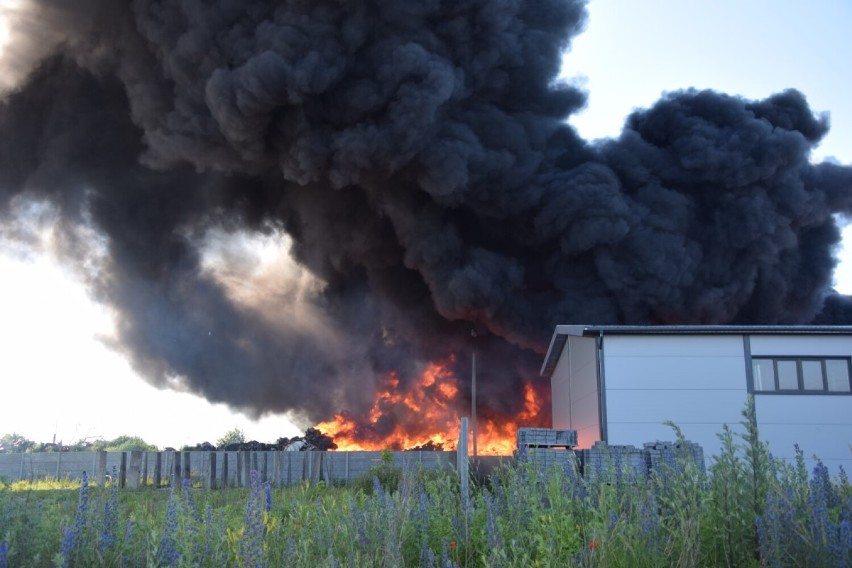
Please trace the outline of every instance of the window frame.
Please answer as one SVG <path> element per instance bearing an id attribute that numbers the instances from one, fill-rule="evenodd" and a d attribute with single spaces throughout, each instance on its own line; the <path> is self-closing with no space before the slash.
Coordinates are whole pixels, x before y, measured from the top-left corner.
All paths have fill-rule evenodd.
<path id="1" fill-rule="evenodd" d="M 750 371 L 753 375 L 755 367 L 755 361 L 771 361 L 773 374 L 773 390 L 759 390 L 753 378 L 750 382 L 750 393 L 761 395 L 843 395 L 847 396 L 852 395 L 852 357 L 846 356 L 825 356 L 821 357 L 813 356 L 762 356 L 750 356 Z M 848 390 L 829 390 L 827 361 L 845 361 L 848 386 Z M 779 389 L 778 362 L 796 362 L 796 371 L 797 389 Z M 806 389 L 804 382 L 805 377 L 803 369 L 803 362 L 820 362 L 822 384 L 820 389 Z"/>

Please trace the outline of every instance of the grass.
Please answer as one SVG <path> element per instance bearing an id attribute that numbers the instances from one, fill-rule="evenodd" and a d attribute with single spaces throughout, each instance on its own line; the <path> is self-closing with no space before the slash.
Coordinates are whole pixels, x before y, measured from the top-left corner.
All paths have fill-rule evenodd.
<path id="1" fill-rule="evenodd" d="M 648 478 L 617 466 L 581 477 L 574 466 L 542 472 L 529 463 L 503 468 L 486 480 L 473 483 L 469 501 L 463 503 L 455 476 L 393 471 L 383 462 L 364 482 L 347 487 L 308 486 L 274 489 L 253 474 L 250 487 L 205 492 L 189 486 L 168 490 L 119 491 L 115 486 L 91 488 L 86 480 L 9 484 L 0 489 L 0 568 L 23 566 L 389 566 L 595 566 L 618 567 L 701 566 L 852 566 L 852 492 L 843 469 L 833 476 L 821 465 L 808 472 L 801 451 L 795 465 L 774 460 L 750 423 L 754 407 L 746 407 L 742 436 L 726 428 L 719 436 L 721 449 L 706 472 L 685 454 L 671 453 Z"/>

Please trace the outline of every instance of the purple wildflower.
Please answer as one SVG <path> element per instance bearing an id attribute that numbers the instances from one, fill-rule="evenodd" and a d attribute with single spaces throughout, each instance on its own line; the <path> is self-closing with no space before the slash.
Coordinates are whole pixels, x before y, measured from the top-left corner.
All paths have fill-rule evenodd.
<path id="1" fill-rule="evenodd" d="M 792 504 L 795 498 L 793 488 L 785 487 L 782 495 L 773 493 L 768 494 L 766 500 L 762 516 L 757 517 L 755 521 L 758 535 L 758 544 L 762 564 L 771 567 L 780 567 L 793 551 L 791 550 L 797 541 L 790 532 L 795 530 L 794 508 Z"/>
<path id="2" fill-rule="evenodd" d="M 297 566 L 296 547 L 295 542 L 292 536 L 289 536 L 286 543 L 284 556 L 285 560 L 285 565 L 290 566 Z"/>
<path id="3" fill-rule="evenodd" d="M 60 549 L 62 560 L 62 564 L 63 568 L 66 568 L 70 566 L 70 561 L 76 545 L 76 541 L 74 529 L 67 527 L 64 530 L 63 538 Z"/>
<path id="4" fill-rule="evenodd" d="M 386 496 L 379 479 L 377 476 L 373 476 L 373 491 L 374 495 L 378 497 L 381 502 L 383 509 L 386 505 Z"/>
<path id="5" fill-rule="evenodd" d="M 82 533 L 86 523 L 89 506 L 89 491 L 87 473 L 84 471 L 81 478 L 81 483 L 79 491 L 77 510 L 75 516 L 75 524 L 74 529 L 76 538 L 78 541 Z"/>
<path id="6" fill-rule="evenodd" d="M 183 479 L 182 486 L 181 496 L 194 520 L 200 518 L 196 503 L 195 505 L 194 493 L 192 489 L 192 484 L 190 479 Z"/>
<path id="7" fill-rule="evenodd" d="M 272 508 L 272 492 L 270 483 L 268 482 L 264 482 L 265 504 L 265 512 L 271 512 Z"/>
<path id="8" fill-rule="evenodd" d="M 158 560 L 160 565 L 171 566 L 176 564 L 180 557 L 175 541 L 173 536 L 177 530 L 178 526 L 177 511 L 177 496 L 174 487 L 172 485 L 165 515 L 165 520 L 158 550 Z"/>
<path id="9" fill-rule="evenodd" d="M 852 521 L 845 519 L 839 523 L 838 532 L 838 537 L 837 541 L 832 543 L 830 553 L 833 566 L 840 568 L 847 567 L 852 565 Z M 0 568 L 2 568 L 2 564 L 0 564 Z"/>
<path id="10" fill-rule="evenodd" d="M 660 535 L 661 524 L 658 505 L 654 494 L 650 492 L 647 497 L 643 498 L 638 508 L 638 517 L 640 533 L 649 553 L 653 555 L 661 553 L 662 545 Z"/>
<path id="11" fill-rule="evenodd" d="M 503 545 L 501 534 L 497 520 L 500 514 L 498 508 L 496 498 L 489 493 L 484 493 L 483 498 L 486 521 L 486 536 L 488 549 L 492 558 L 497 550 L 501 549 Z"/>
<path id="12" fill-rule="evenodd" d="M 353 499 L 350 496 L 349 503 L 349 507 L 350 511 L 349 520 L 356 532 L 356 543 L 362 546 L 364 546 L 368 544 L 365 527 L 367 523 L 365 512 L 357 507 Z"/>
<path id="13" fill-rule="evenodd" d="M 442 539 L 442 548 L 441 559 L 440 564 L 441 568 L 458 568 L 458 566 L 453 560 L 450 555 L 449 549 L 451 547 L 455 548 L 455 541 L 450 542 L 446 537 Z"/>
<path id="14" fill-rule="evenodd" d="M 4 541 L 0 543 L 0 568 L 8 568 L 8 544 Z"/>
<path id="15" fill-rule="evenodd" d="M 260 475 L 256 470 L 252 470 L 250 478 L 251 491 L 247 505 L 245 527 L 239 545 L 240 555 L 244 565 L 260 568 L 264 567 L 263 560 L 263 544 L 265 536 L 265 527 L 263 519 L 264 498 L 261 494 L 261 484 Z"/>
<path id="16" fill-rule="evenodd" d="M 126 522 L 125 527 L 123 542 L 123 546 L 126 551 L 129 548 L 132 541 L 134 530 L 134 523 L 132 519 L 128 519 Z M 127 565 L 129 560 L 127 556 L 122 556 L 122 564 Z"/>
<path id="17" fill-rule="evenodd" d="M 98 545 L 102 557 L 116 542 L 115 532 L 119 517 L 118 504 L 118 486 L 113 484 L 110 487 L 104 507 L 103 522 L 101 531 L 98 537 Z"/>
<path id="18" fill-rule="evenodd" d="M 420 565 L 425 568 L 434 568 L 437 559 L 434 553 L 429 545 L 425 539 L 422 545 L 420 559 Z"/>
<path id="19" fill-rule="evenodd" d="M 65 528 L 61 548 L 61 554 L 63 561 L 63 566 L 69 566 L 77 545 L 81 541 L 86 523 L 89 505 L 89 499 L 88 480 L 86 472 L 84 471 L 81 478 L 81 483 L 78 495 L 78 501 L 73 528 Z"/>

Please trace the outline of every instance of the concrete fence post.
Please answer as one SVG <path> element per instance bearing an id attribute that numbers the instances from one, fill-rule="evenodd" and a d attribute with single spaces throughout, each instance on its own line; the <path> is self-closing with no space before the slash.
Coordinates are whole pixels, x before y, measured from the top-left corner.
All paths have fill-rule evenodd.
<path id="1" fill-rule="evenodd" d="M 243 451 L 243 461 L 242 486 L 246 487 L 250 486 L 251 480 L 251 470 L 252 452 L 248 451 Z"/>
<path id="2" fill-rule="evenodd" d="M 162 452 L 158 451 L 155 456 L 154 471 L 153 481 L 153 485 L 155 489 L 159 489 L 161 485 L 162 479 Z"/>
<path id="3" fill-rule="evenodd" d="M 99 487 L 104 487 L 105 485 L 106 472 L 107 460 L 107 452 L 103 450 L 97 452 L 97 463 L 95 473 L 96 482 Z"/>
<path id="4" fill-rule="evenodd" d="M 123 489 L 126 485 L 127 465 L 127 452 L 121 452 L 120 458 L 119 477 L 119 487 Z"/>
<path id="5" fill-rule="evenodd" d="M 328 484 L 332 483 L 334 479 L 333 454 L 329 452 L 322 452 L 326 455 L 323 456 L 324 468 L 324 478 Z"/>
<path id="6" fill-rule="evenodd" d="M 310 483 L 312 486 L 317 484 L 320 480 L 322 476 L 323 454 L 326 452 L 316 451 L 311 451 L 312 471 L 313 474 L 310 480 Z"/>
<path id="7" fill-rule="evenodd" d="M 191 479 L 191 456 L 192 456 L 191 452 L 187 451 L 188 452 L 183 452 L 183 468 L 182 479 Z"/>
<path id="8" fill-rule="evenodd" d="M 176 489 L 180 489 L 182 485 L 181 482 L 181 452 L 175 450 L 174 455 L 174 460 L 172 476 L 172 486 Z"/>
<path id="9" fill-rule="evenodd" d="M 143 455 L 142 476 L 141 483 L 143 487 L 147 487 L 148 483 L 148 464 L 149 452 L 145 451 Z"/>
<path id="10" fill-rule="evenodd" d="M 313 465 L 312 456 L 312 451 L 308 451 L 302 452 L 300 450 L 299 454 L 302 459 L 302 468 L 301 477 L 300 481 L 310 481 L 312 474 L 312 463 Z"/>
<path id="11" fill-rule="evenodd" d="M 273 485 L 276 487 L 280 487 L 280 482 L 281 481 L 280 474 L 280 454 L 281 454 L 280 450 L 276 450 L 273 454 Z"/>
<path id="12" fill-rule="evenodd" d="M 134 450 L 130 452 L 130 459 L 128 472 L 127 487 L 130 489 L 138 489 L 140 476 L 141 472 L 142 452 L 138 450 Z"/>
<path id="13" fill-rule="evenodd" d="M 211 451 L 212 452 L 207 452 L 208 456 L 208 473 L 207 477 L 206 484 L 207 489 L 216 489 L 216 453 Z"/>
<path id="14" fill-rule="evenodd" d="M 221 487 L 228 487 L 229 485 L 228 456 L 228 452 L 224 450 L 223 454 L 222 467 L 222 478 Z"/>

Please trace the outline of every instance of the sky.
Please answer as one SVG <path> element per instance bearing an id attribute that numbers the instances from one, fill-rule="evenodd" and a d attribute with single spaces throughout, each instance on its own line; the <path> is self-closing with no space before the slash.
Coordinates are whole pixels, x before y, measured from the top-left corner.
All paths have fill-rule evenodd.
<path id="1" fill-rule="evenodd" d="M 814 111 L 830 113 L 831 130 L 813 156 L 813 160 L 833 159 L 845 164 L 852 163 L 852 49 L 847 30 L 852 29 L 852 3 L 847 0 L 778 1 L 591 0 L 587 30 L 576 38 L 564 64 L 563 77 L 581 85 L 588 94 L 587 107 L 569 120 L 586 139 L 618 136 L 626 116 L 634 109 L 651 106 L 663 93 L 691 87 L 712 89 L 749 98 L 762 98 L 792 86 L 804 93 Z M 90 301 L 83 286 L 52 252 L 49 210 L 43 213 L 35 249 L 23 242 L 0 242 L 0 416 L 0 434 L 16 432 L 41 443 L 136 435 L 160 447 L 190 445 L 205 441 L 214 442 L 232 428 L 242 428 L 247 438 L 267 442 L 302 432 L 284 416 L 270 416 L 255 420 L 185 392 L 156 389 L 135 374 L 127 362 L 106 346 L 115 322 L 109 309 Z M 852 295 L 852 228 L 844 231 L 845 248 L 837 251 L 840 263 L 835 275 L 837 290 Z M 0 19 L 0 58 L 5 35 L 4 22 Z"/>

